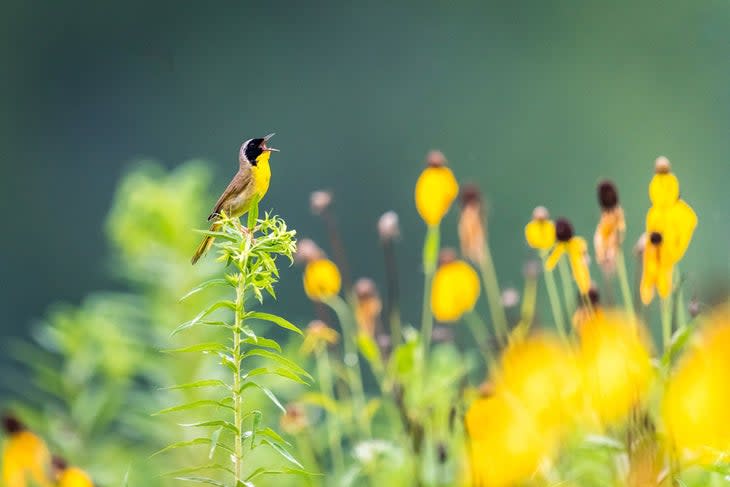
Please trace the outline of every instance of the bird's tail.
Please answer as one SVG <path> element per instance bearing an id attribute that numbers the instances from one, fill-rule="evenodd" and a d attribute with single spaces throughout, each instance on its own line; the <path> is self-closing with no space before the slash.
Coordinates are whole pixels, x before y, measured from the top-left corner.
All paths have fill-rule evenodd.
<path id="1" fill-rule="evenodd" d="M 213 243 L 214 237 L 206 235 L 196 250 L 194 254 L 191 259 L 191 264 L 195 265 L 202 256 L 209 250 Z M 210 231 L 217 231 L 221 225 L 218 222 L 214 222 L 210 227 Z"/>

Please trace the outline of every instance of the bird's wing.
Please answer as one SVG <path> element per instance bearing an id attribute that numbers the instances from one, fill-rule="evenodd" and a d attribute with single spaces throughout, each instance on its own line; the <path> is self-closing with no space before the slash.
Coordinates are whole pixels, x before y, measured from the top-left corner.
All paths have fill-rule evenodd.
<path id="1" fill-rule="evenodd" d="M 219 216 L 221 211 L 226 210 L 225 205 L 233 196 L 239 194 L 251 183 L 252 173 L 250 170 L 245 171 L 243 170 L 239 170 L 228 185 L 216 203 L 210 215 L 209 215 L 208 220 L 212 220 L 218 216 Z"/>

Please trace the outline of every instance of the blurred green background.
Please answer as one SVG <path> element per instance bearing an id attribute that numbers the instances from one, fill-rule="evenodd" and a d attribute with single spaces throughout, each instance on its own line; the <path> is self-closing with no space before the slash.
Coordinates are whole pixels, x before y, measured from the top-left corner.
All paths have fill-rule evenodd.
<path id="1" fill-rule="evenodd" d="M 535 204 L 546 204 L 555 215 L 570 216 L 581 234 L 591 236 L 597 215 L 593 186 L 601 176 L 617 180 L 629 223 L 628 240 L 633 242 L 640 233 L 654 157 L 663 153 L 673 161 L 685 197 L 700 215 L 699 227 L 684 263 L 693 290 L 711 276 L 725 280 L 730 273 L 728 206 L 730 202 L 730 5 L 727 1 L 561 2 L 524 1 L 316 2 L 52 2 L 5 0 L 0 7 L 0 204 L 5 220 L 0 251 L 2 337 L 18 336 L 55 301 L 77 302 L 91 290 L 116 287 L 103 225 L 117 182 L 133 160 L 155 159 L 172 168 L 193 157 L 211 161 L 216 177 L 209 196 L 211 205 L 236 169 L 238 145 L 247 138 L 276 131 L 273 184 L 263 206 L 273 208 L 304 236 L 313 236 L 327 247 L 321 222 L 309 215 L 308 194 L 317 188 L 332 188 L 354 276 L 370 275 L 383 282 L 375 224 L 380 213 L 393 208 L 402 216 L 401 266 L 406 317 L 416 321 L 421 289 L 419 266 L 423 227 L 412 203 L 412 189 L 427 150 L 438 147 L 446 153 L 459 180 L 478 182 L 488 195 L 490 239 L 502 283 L 520 286 L 522 261 L 531 254 L 523 243 L 522 228 Z M 300 289 L 300 270 L 284 271 L 280 288 L 281 313 L 301 323 L 311 318 L 311 308 Z M 445 244 L 456 244 L 453 213 L 446 223 Z"/>

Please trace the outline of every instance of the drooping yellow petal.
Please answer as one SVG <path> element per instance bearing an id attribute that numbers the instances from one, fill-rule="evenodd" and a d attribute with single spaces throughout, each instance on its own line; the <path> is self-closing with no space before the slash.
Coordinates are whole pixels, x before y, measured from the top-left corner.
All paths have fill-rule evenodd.
<path id="1" fill-rule="evenodd" d="M 675 205 L 672 205 L 668 212 L 668 217 L 671 227 L 671 236 L 668 240 L 667 251 L 670 252 L 671 260 L 675 263 L 682 259 L 689 245 L 698 221 L 696 214 L 689 204 L 680 199 Z"/>
<path id="2" fill-rule="evenodd" d="M 640 284 L 640 294 L 643 305 L 647 305 L 650 304 L 654 296 L 654 291 L 657 281 L 659 269 L 659 254 L 657 246 L 648 242 L 643 252 L 643 266 Z"/>
<path id="3" fill-rule="evenodd" d="M 550 219 L 538 220 L 532 219 L 525 227 L 525 237 L 529 246 L 535 249 L 542 250 L 549 250 L 555 243 L 555 225 Z"/>
<path id="4" fill-rule="evenodd" d="M 50 453 L 42 439 L 28 431 L 22 431 L 11 434 L 6 443 L 3 451 L 2 462 L 3 486 L 8 487 L 26 487 L 31 479 L 38 486 L 46 487 L 52 485 L 46 476 L 50 468 Z"/>
<path id="5" fill-rule="evenodd" d="M 417 210 L 422 219 L 430 226 L 438 225 L 443 217 L 448 211 L 452 203 L 457 196 L 459 191 L 458 184 L 451 170 L 445 166 L 439 166 L 435 167 L 428 167 L 422 172 L 417 181 L 415 188 L 415 201 Z"/>
<path id="6" fill-rule="evenodd" d="M 573 277 L 581 294 L 585 295 L 589 292 L 591 283 L 590 274 L 587 262 L 587 242 L 581 237 L 574 237 L 567 243 L 567 249 Z"/>
<path id="7" fill-rule="evenodd" d="M 567 243 L 563 242 L 558 242 L 549 256 L 546 261 L 545 266 L 548 271 L 554 270 L 563 255 L 567 250 Z"/>
<path id="8" fill-rule="evenodd" d="M 671 446 L 684 460 L 693 461 L 706 465 L 713 465 L 730 456 L 730 423 L 726 419 L 730 406 L 730 345 L 730 305 L 726 304 L 711 313 L 705 321 L 702 330 L 694 336 L 677 367 L 669 379 L 662 405 L 662 415 Z"/>
<path id="9" fill-rule="evenodd" d="M 480 294 L 480 282 L 477 273 L 470 265 L 463 261 L 458 260 L 444 264 L 438 268 L 434 276 L 431 292 L 431 309 L 436 319 L 443 322 L 453 322 L 459 320 L 463 314 L 473 309 Z"/>
<path id="10" fill-rule="evenodd" d="M 649 194 L 650 200 L 654 206 L 661 207 L 668 207 L 675 203 L 679 198 L 679 183 L 677 178 L 673 173 L 670 172 L 666 173 L 658 173 L 653 176 L 649 186 Z"/>
<path id="11" fill-rule="evenodd" d="M 635 318 L 616 312 L 604 311 L 582 325 L 579 330 L 580 335 L 579 362 L 584 375 L 584 389 L 589 410 L 601 427 L 618 423 L 624 420 L 634 407 L 640 405 L 646 398 L 653 376 L 649 350 L 645 339 L 646 333 L 642 326 Z"/>
<path id="12" fill-rule="evenodd" d="M 671 293 L 672 287 L 673 263 L 661 255 L 665 251 L 663 247 L 659 249 L 660 258 L 657 269 L 656 284 L 657 292 L 662 299 L 667 299 Z"/>
<path id="13" fill-rule="evenodd" d="M 315 301 L 321 301 L 333 297 L 339 293 L 341 286 L 341 277 L 337 266 L 331 261 L 324 258 L 320 258 L 309 262 L 306 266 L 303 277 L 303 281 L 305 292 L 309 298 Z"/>
<path id="14" fill-rule="evenodd" d="M 89 475 L 79 468 L 71 467 L 64 470 L 61 474 L 58 481 L 58 487 L 93 487 L 93 483 Z"/>

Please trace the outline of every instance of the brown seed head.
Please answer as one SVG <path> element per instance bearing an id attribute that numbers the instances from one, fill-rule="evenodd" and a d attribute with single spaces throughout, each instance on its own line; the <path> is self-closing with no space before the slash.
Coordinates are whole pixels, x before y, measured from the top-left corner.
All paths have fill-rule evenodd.
<path id="1" fill-rule="evenodd" d="M 650 242 L 654 245 L 658 245 L 662 243 L 663 239 L 661 233 L 657 232 L 652 232 L 649 237 Z"/>
<path id="2" fill-rule="evenodd" d="M 400 236 L 399 218 L 396 212 L 392 211 L 388 211 L 381 216 L 378 221 L 378 232 L 382 243 L 383 242 L 388 242 L 394 240 Z"/>
<path id="3" fill-rule="evenodd" d="M 3 424 L 5 432 L 11 435 L 26 430 L 25 426 L 15 417 L 7 413 L 3 418 Z"/>
<path id="4" fill-rule="evenodd" d="M 447 161 L 444 155 L 441 151 L 437 150 L 431 150 L 427 155 L 426 159 L 428 167 L 440 167 L 446 165 Z"/>
<path id="5" fill-rule="evenodd" d="M 310 199 L 310 208 L 313 214 L 320 215 L 328 209 L 332 202 L 333 196 L 331 192 L 323 190 L 311 192 Z"/>
<path id="6" fill-rule="evenodd" d="M 314 241 L 305 237 L 297 242 L 297 248 L 294 256 L 296 263 L 305 264 L 311 261 L 324 257 L 324 253 Z"/>
<path id="7" fill-rule="evenodd" d="M 659 156 L 655 161 L 655 173 L 660 174 L 665 174 L 671 172 L 671 164 L 669 160 L 663 156 Z"/>
<path id="8" fill-rule="evenodd" d="M 616 207 L 619 201 L 617 188 L 613 182 L 609 180 L 604 180 L 599 183 L 597 190 L 599 204 L 603 210 L 607 211 Z"/>
<path id="9" fill-rule="evenodd" d="M 473 204 L 481 205 L 481 194 L 480 190 L 478 186 L 474 184 L 464 184 L 461 194 L 461 203 L 462 207 Z"/>
<path id="10" fill-rule="evenodd" d="M 556 239 L 561 242 L 567 242 L 574 236 L 574 232 L 572 224 L 565 218 L 561 218 L 556 221 L 555 225 L 556 231 Z"/>
<path id="11" fill-rule="evenodd" d="M 68 464 L 66 460 L 60 456 L 54 455 L 52 458 L 52 467 L 55 473 L 58 474 L 62 472 L 68 468 Z"/>
<path id="12" fill-rule="evenodd" d="M 533 220 L 541 221 L 548 220 L 550 217 L 549 212 L 546 207 L 542 206 L 537 206 L 533 211 L 532 216 Z"/>
<path id="13" fill-rule="evenodd" d="M 356 281 L 354 288 L 354 293 L 358 300 L 368 299 L 377 296 L 377 288 L 375 283 L 372 279 L 368 278 L 361 278 Z"/>
<path id="14" fill-rule="evenodd" d="M 487 398 L 493 396 L 495 393 L 495 388 L 494 384 L 490 381 L 485 381 L 480 384 L 479 388 L 479 392 L 482 397 Z"/>
<path id="15" fill-rule="evenodd" d="M 591 287 L 588 292 L 588 299 L 592 306 L 596 306 L 601 303 L 600 302 L 600 294 L 598 290 L 595 286 L 591 286 Z"/>
<path id="16" fill-rule="evenodd" d="M 449 247 L 444 247 L 440 252 L 438 257 L 438 261 L 439 265 L 447 264 L 453 262 L 457 260 L 457 254 L 454 249 Z"/>

